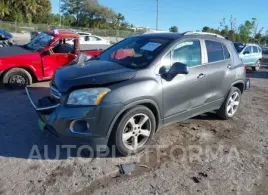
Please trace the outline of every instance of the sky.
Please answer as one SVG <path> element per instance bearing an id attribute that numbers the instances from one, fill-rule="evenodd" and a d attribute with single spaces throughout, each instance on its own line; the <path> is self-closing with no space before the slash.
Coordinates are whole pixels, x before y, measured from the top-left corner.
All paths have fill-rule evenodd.
<path id="1" fill-rule="evenodd" d="M 159 29 L 163 30 L 167 30 L 172 26 L 176 25 L 179 29 L 180 32 L 197 30 L 201 30 L 205 26 L 216 28 L 220 27 L 220 23 L 224 17 L 228 21 L 231 15 L 237 19 L 237 25 L 252 18 L 257 18 L 260 28 L 264 27 L 266 31 L 268 28 L 268 0 L 258 0 L 254 1 L 244 0 L 226 0 L 222 1 L 214 0 L 159 0 Z M 110 7 L 115 11 L 123 14 L 128 22 L 137 26 L 156 28 L 156 0 L 99 0 L 100 4 Z M 59 12 L 59 0 L 51 0 L 54 14 Z"/>

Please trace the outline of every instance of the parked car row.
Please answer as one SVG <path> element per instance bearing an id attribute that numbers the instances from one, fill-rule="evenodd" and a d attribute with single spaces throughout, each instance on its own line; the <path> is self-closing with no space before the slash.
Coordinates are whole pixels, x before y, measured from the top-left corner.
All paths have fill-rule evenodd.
<path id="1" fill-rule="evenodd" d="M 246 69 L 235 49 L 232 42 L 218 35 L 194 32 L 180 33 L 157 33 L 140 35 L 128 38 L 110 47 L 97 56 L 86 61 L 57 69 L 51 82 L 51 90 L 52 94 L 39 100 L 37 106 L 32 99 L 29 91 L 26 87 L 26 91 L 32 105 L 37 112 L 39 117 L 38 126 L 43 131 L 47 131 L 55 136 L 63 139 L 90 145 L 97 150 L 103 150 L 110 145 L 115 145 L 118 151 L 124 155 L 134 154 L 140 152 L 149 144 L 155 132 L 167 125 L 190 118 L 197 115 L 215 110 L 219 117 L 226 119 L 232 118 L 236 115 L 240 105 L 241 97 L 245 89 L 250 86 L 250 81 L 246 77 Z M 41 42 L 44 48 L 40 49 L 41 54 L 35 56 L 31 54 L 25 58 L 29 58 L 33 67 L 33 62 L 39 65 L 43 60 L 45 68 L 39 70 L 42 79 L 41 70 L 51 78 L 52 72 L 56 69 L 54 59 L 55 50 L 52 45 L 65 34 L 53 35 L 48 33 L 40 35 L 44 37 Z M 76 43 L 80 41 L 77 36 L 68 34 L 64 39 L 74 38 Z M 29 46 L 39 48 L 35 41 Z M 66 54 L 73 59 L 71 51 Z M 254 46 L 250 45 L 250 51 L 254 51 Z M 244 54 L 244 48 L 240 51 Z M 53 40 L 48 44 L 48 40 Z M 72 49 L 77 50 L 77 46 Z M 52 62 L 53 66 L 48 65 Z"/>
<path id="2" fill-rule="evenodd" d="M 80 45 L 87 45 L 91 44 L 96 45 L 110 45 L 110 42 L 107 40 L 99 36 L 93 35 L 91 33 L 78 31 L 72 30 L 65 30 L 67 31 L 71 31 L 79 35 L 80 43 Z M 34 31 L 30 33 L 31 35 L 31 40 L 33 39 L 41 33 L 42 32 Z M 62 31 L 62 29 L 54 29 L 52 30 Z"/>

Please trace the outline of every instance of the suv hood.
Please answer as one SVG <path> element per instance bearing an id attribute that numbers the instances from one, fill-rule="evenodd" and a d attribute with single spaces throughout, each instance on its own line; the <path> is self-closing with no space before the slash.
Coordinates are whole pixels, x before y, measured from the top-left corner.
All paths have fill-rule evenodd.
<path id="1" fill-rule="evenodd" d="M 127 68 L 123 66 L 113 62 L 103 61 L 99 61 L 93 60 L 95 61 L 90 61 L 83 65 L 74 65 L 68 66 L 58 69 L 55 73 L 52 83 L 60 92 L 66 92 L 73 88 L 92 87 L 106 85 L 112 83 L 128 80 L 136 76 L 136 70 Z"/>

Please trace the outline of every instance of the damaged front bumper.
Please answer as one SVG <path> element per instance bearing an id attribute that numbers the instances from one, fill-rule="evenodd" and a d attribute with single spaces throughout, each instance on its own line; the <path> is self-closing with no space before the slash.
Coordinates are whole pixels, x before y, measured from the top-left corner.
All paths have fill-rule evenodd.
<path id="1" fill-rule="evenodd" d="M 40 108 L 37 106 L 35 104 L 32 99 L 30 95 L 27 87 L 25 87 L 25 90 L 29 100 L 32 105 L 36 111 L 42 111 L 49 110 L 57 108 L 60 104 L 50 105 L 52 106 L 40 107 Z"/>
<path id="2" fill-rule="evenodd" d="M 32 99 L 28 89 L 26 87 L 25 89 L 28 97 L 33 107 L 36 111 L 39 117 L 39 122 L 38 122 L 40 129 L 49 132 L 60 141 L 64 143 L 73 144 L 90 145 L 94 150 L 98 150 L 98 148 L 102 148 L 108 145 L 110 124 L 112 124 L 112 122 L 117 113 L 123 108 L 123 104 L 100 105 L 98 106 L 71 106 L 60 103 L 55 98 L 50 96 L 42 98 L 37 106 Z"/>

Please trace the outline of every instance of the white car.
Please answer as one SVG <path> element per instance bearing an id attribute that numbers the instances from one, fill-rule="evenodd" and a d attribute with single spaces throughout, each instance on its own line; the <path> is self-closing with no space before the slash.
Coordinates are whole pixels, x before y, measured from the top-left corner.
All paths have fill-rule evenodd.
<path id="1" fill-rule="evenodd" d="M 101 37 L 94 35 L 80 35 L 80 44 L 90 44 L 99 45 L 97 44 L 104 45 L 110 45 L 110 42 L 108 40 L 104 39 Z"/>
<path id="2" fill-rule="evenodd" d="M 86 32 L 79 32 L 75 31 L 75 33 L 79 34 L 81 36 L 89 36 L 93 34 Z"/>

